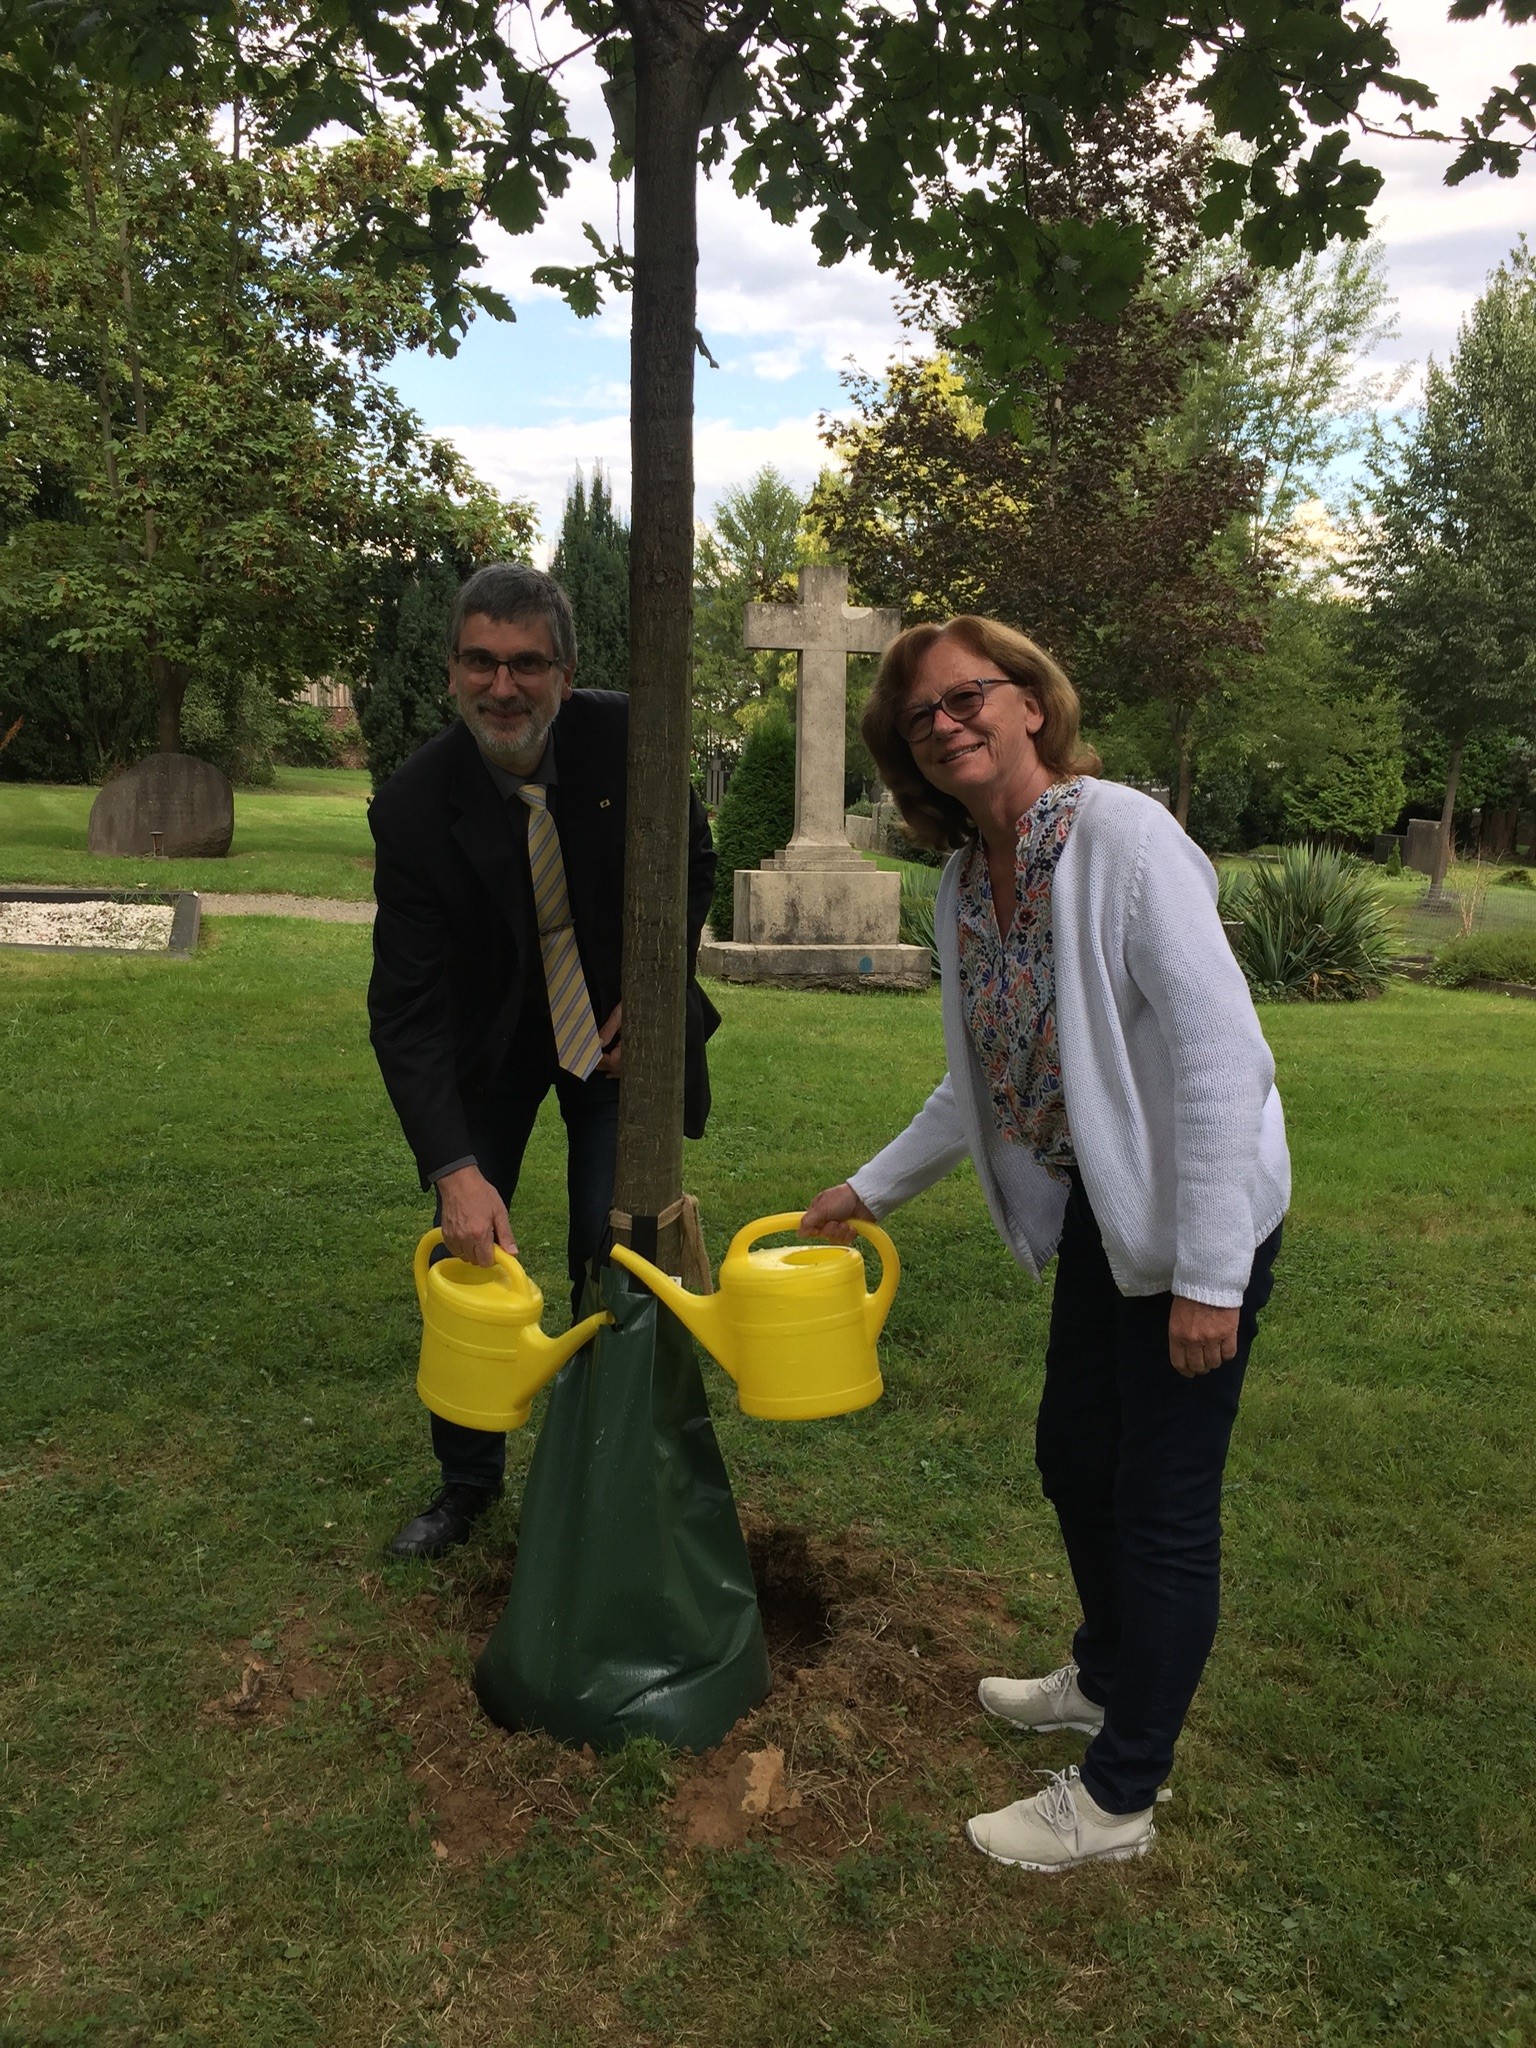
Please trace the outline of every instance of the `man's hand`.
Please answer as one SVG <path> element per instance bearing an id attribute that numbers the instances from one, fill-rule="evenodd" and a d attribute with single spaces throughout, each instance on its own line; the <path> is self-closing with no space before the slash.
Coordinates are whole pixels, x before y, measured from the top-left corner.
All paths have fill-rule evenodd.
<path id="1" fill-rule="evenodd" d="M 846 1181 L 819 1194 L 805 1212 L 798 1228 L 798 1236 L 818 1235 L 846 1244 L 854 1244 L 856 1235 L 850 1225 L 853 1219 L 872 1224 L 876 1219 Z"/>
<path id="2" fill-rule="evenodd" d="M 493 1264 L 493 1244 L 516 1257 L 518 1248 L 510 1227 L 508 1212 L 497 1191 L 476 1166 L 470 1165 L 443 1176 L 437 1183 L 442 1209 L 441 1229 L 450 1254 L 468 1263 L 486 1267 Z"/>
<path id="3" fill-rule="evenodd" d="M 1217 1307 L 1175 1295 L 1172 1302 L 1169 1327 L 1169 1353 L 1172 1367 L 1185 1377 L 1197 1377 L 1216 1369 L 1235 1356 L 1240 1309 Z"/>
<path id="4" fill-rule="evenodd" d="M 599 1039 L 603 1049 L 595 1071 L 600 1074 L 615 1076 L 619 1074 L 622 1052 L 621 1037 L 622 1003 L 616 1005 L 599 1029 Z"/>

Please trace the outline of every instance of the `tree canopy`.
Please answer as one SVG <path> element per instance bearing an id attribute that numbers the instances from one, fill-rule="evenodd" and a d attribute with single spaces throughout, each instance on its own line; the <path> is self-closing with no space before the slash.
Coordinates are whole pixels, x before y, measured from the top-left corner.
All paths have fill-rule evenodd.
<path id="1" fill-rule="evenodd" d="M 1360 565 L 1381 658 L 1416 715 L 1448 748 L 1442 846 L 1432 887 L 1442 880 L 1463 752 L 1470 737 L 1518 724 L 1529 730 L 1536 721 L 1536 258 L 1523 240 L 1493 276 L 1464 323 L 1448 363 L 1429 367 L 1423 405 L 1403 447 L 1378 472 L 1371 527 Z"/>
<path id="2" fill-rule="evenodd" d="M 328 150 L 231 149 L 177 92 L 154 93 L 115 92 L 79 115 L 58 155 L 71 206 L 42 250 L 0 256 L 0 406 L 9 458 L 0 476 L 0 616 L 101 680 L 148 673 L 156 702 L 158 745 L 175 751 L 189 682 L 227 701 L 255 679 L 280 698 L 314 675 L 355 668 L 361 658 L 379 561 L 452 547 L 471 557 L 528 542 L 529 510 L 501 505 L 447 446 L 428 438 L 377 371 L 397 349 L 431 335 L 422 274 L 343 264 L 321 247 L 386 196 L 429 183 L 407 133 L 388 128 Z"/>

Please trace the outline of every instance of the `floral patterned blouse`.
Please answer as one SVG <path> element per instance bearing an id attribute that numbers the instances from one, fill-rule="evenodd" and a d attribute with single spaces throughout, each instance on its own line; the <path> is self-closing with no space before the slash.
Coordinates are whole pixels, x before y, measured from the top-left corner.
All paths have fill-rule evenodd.
<path id="1" fill-rule="evenodd" d="M 999 934 L 984 846 L 977 842 L 960 870 L 958 899 L 958 946 L 961 999 L 967 1025 L 986 1078 L 998 1125 L 1008 1139 L 1029 1145 L 1047 1168 L 1062 1179 L 1075 1161 L 1062 1088 L 1055 1020 L 1054 954 L 1051 915 L 1052 881 L 1084 787 L 1079 776 L 1050 786 L 1018 821 L 1015 916 L 1007 935 Z"/>

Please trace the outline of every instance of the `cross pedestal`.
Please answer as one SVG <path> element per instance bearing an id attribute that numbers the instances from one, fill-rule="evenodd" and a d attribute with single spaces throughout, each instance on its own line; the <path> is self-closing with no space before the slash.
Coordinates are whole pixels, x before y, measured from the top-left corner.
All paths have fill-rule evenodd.
<path id="1" fill-rule="evenodd" d="M 795 829 L 788 844 L 754 870 L 736 870 L 732 938 L 706 941 L 700 953 L 700 971 L 720 978 L 806 986 L 927 985 L 932 970 L 928 949 L 899 944 L 900 878 L 865 861 L 848 841 L 844 820 L 846 663 L 849 653 L 880 653 L 901 628 L 899 611 L 849 606 L 846 568 L 829 564 L 799 570 L 799 603 L 747 605 L 743 638 L 748 649 L 795 651 L 797 658 Z"/>

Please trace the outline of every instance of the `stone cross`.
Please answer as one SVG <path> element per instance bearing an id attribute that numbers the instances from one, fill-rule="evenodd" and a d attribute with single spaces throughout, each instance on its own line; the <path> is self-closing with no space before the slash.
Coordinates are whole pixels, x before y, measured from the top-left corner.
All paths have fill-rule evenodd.
<path id="1" fill-rule="evenodd" d="M 880 653 L 902 628 L 898 609 L 853 607 L 847 603 L 848 577 L 844 565 L 802 566 L 798 575 L 799 603 L 787 604 L 753 602 L 745 606 L 744 643 L 748 650 L 793 651 L 797 654 L 797 727 L 795 828 L 790 844 L 776 859 L 783 868 L 821 868 L 857 864 L 860 857 L 848 842 L 844 821 L 846 663 L 849 653 Z"/>

